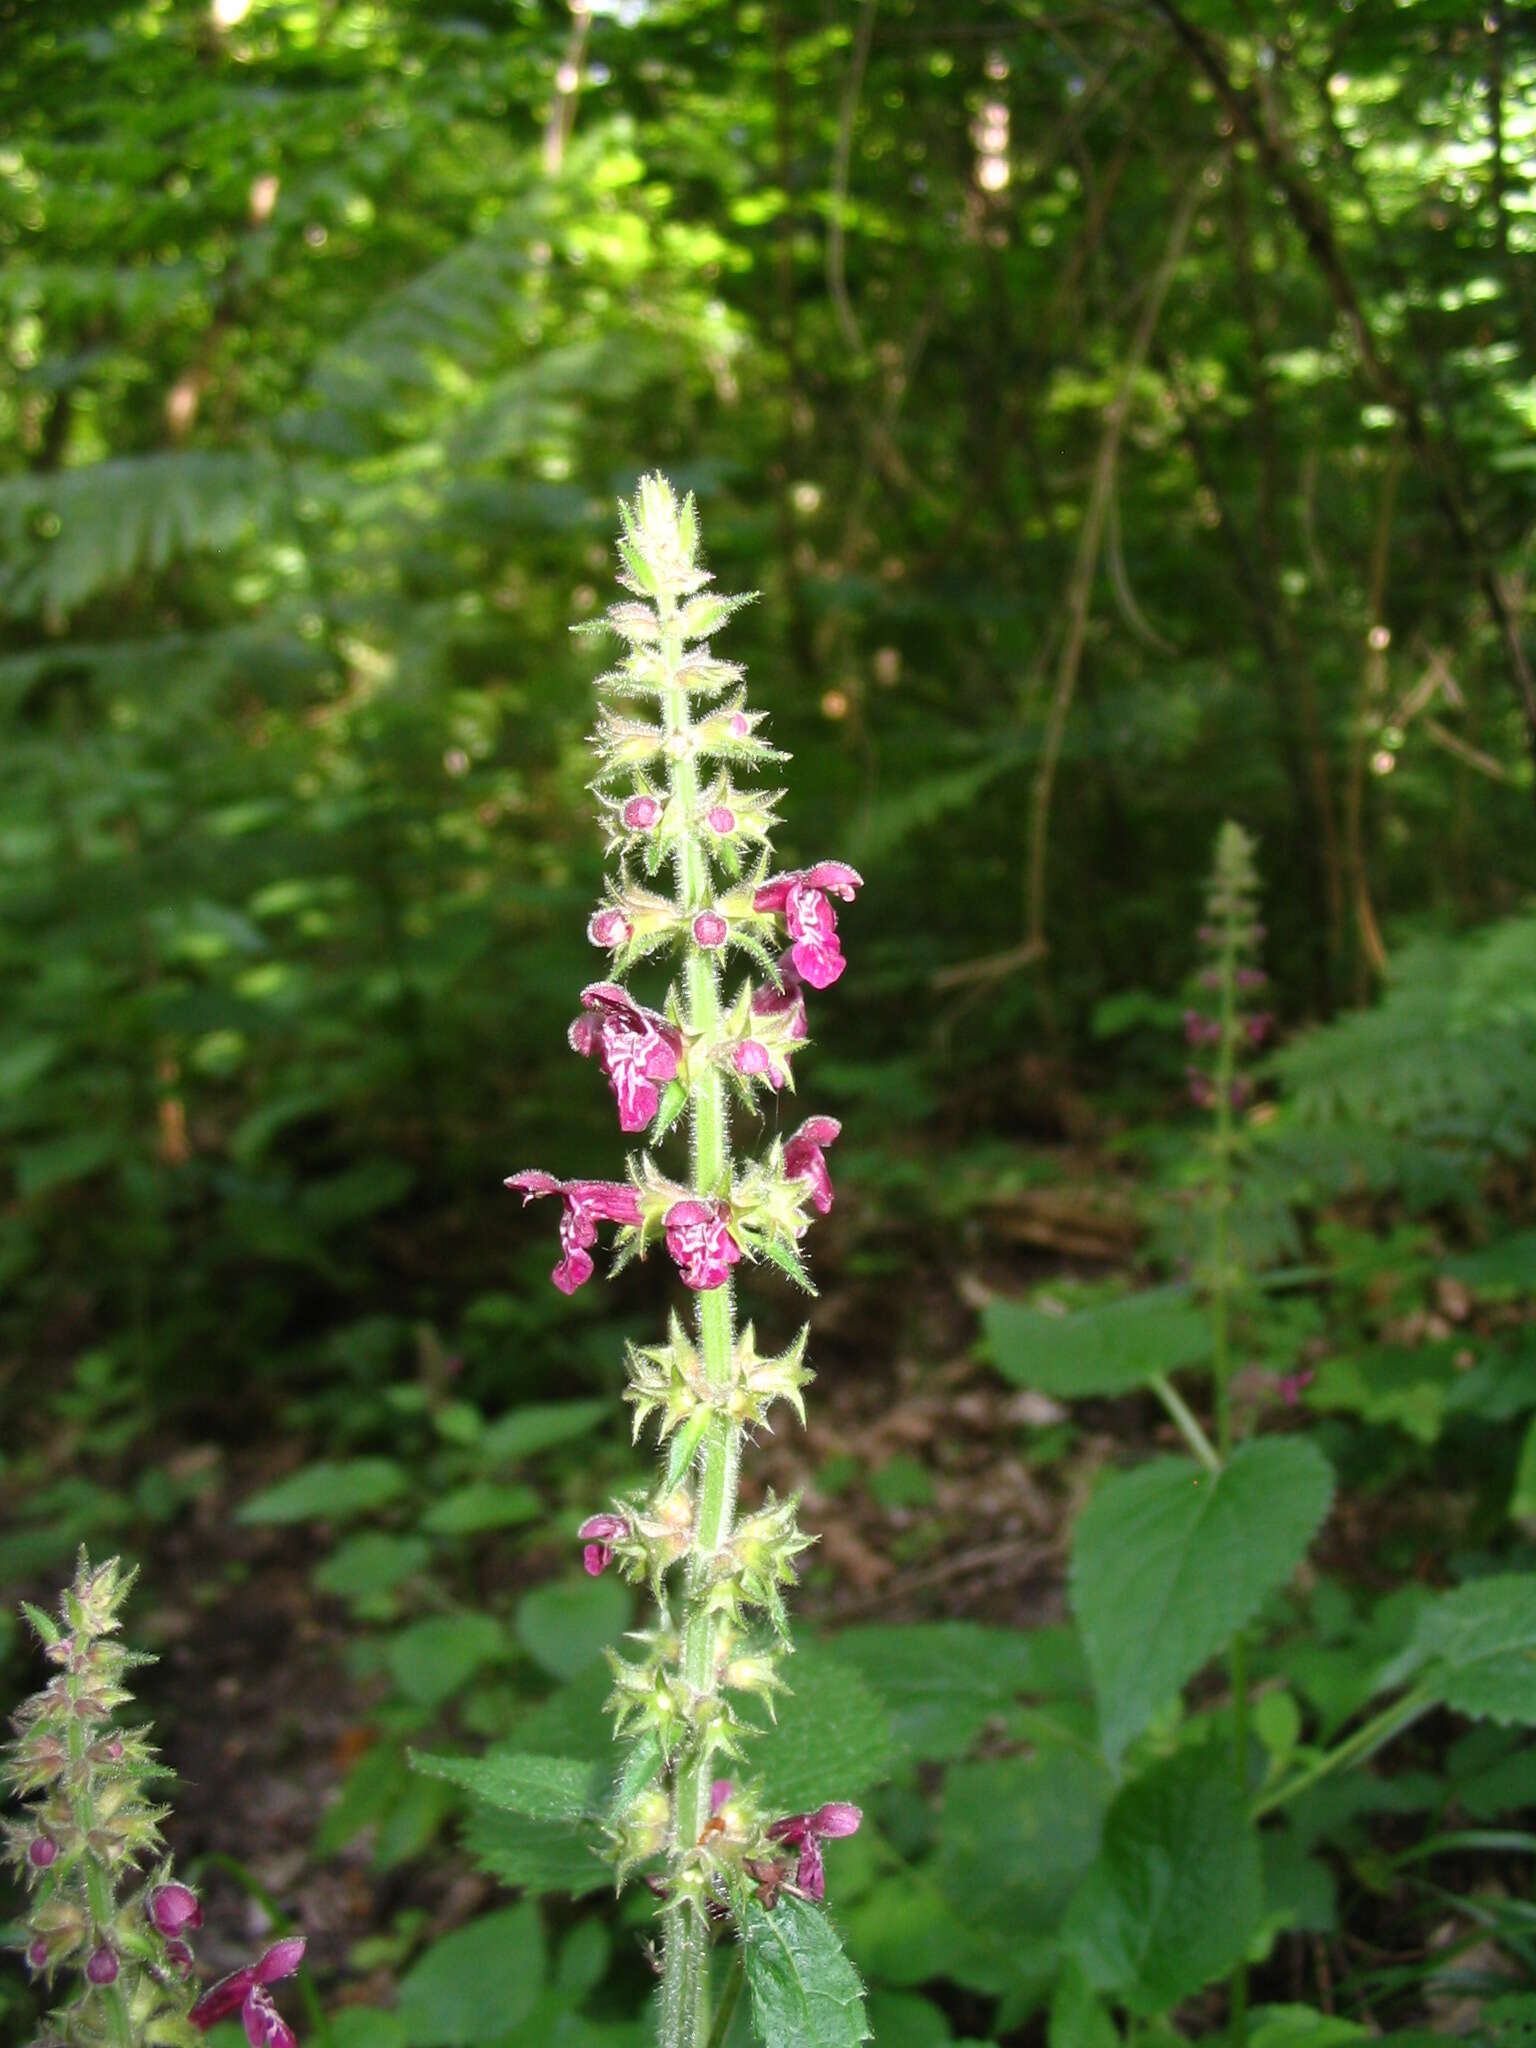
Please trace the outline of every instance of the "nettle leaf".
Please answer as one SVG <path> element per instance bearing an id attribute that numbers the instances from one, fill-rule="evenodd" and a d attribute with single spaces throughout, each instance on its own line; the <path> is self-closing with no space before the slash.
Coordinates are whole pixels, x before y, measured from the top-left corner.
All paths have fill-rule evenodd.
<path id="1" fill-rule="evenodd" d="M 545 1965 L 542 1925 L 536 1905 L 528 1902 L 484 1916 L 434 1943 L 408 1973 L 399 1986 L 398 2009 L 411 2048 L 471 2048 L 471 2044 L 507 2038 L 536 2001 L 543 1984 Z"/>
<path id="2" fill-rule="evenodd" d="M 1264 1903 L 1258 1836 L 1228 1771 L 1207 1751 L 1189 1750 L 1159 1762 L 1119 1793 L 1106 1818 L 1101 1854 L 1068 1911 L 1063 1935 L 1095 1990 L 1112 1995 L 1140 2017 L 1163 2013 L 1227 1972 L 1242 1959 L 1263 1915 Z"/>
<path id="3" fill-rule="evenodd" d="M 1536 1574 L 1502 1574 L 1472 1582 L 1435 1600 L 1421 1616 L 1411 1647 L 1417 1659 L 1431 1658 L 1438 1668 L 1431 1677 L 1445 1703 L 1469 1717 L 1536 1726 Z"/>
<path id="4" fill-rule="evenodd" d="M 603 1781 L 590 1762 L 578 1759 L 513 1752 L 494 1752 L 474 1759 L 411 1751 L 409 1760 L 414 1771 L 452 1783 L 487 1805 L 538 1821 L 577 1823 L 596 1818 Z"/>
<path id="5" fill-rule="evenodd" d="M 822 1909 L 786 1893 L 771 1912 L 749 1900 L 743 1925 L 745 1970 L 756 2030 L 763 2048 L 857 2048 L 870 2037 L 862 1984 L 845 1954 L 838 1936 Z"/>
<path id="6" fill-rule="evenodd" d="M 460 1836 L 464 1850 L 478 1868 L 504 1885 L 517 1887 L 531 1896 L 556 1894 L 573 1898 L 613 1887 L 613 1863 L 604 1860 L 604 1839 L 594 1824 L 577 1828 L 565 1823 L 540 1822 L 486 1805 L 476 1805 L 465 1819 Z"/>
<path id="7" fill-rule="evenodd" d="M 501 1484 L 491 1481 L 473 1481 L 444 1495 L 421 1517 L 421 1526 L 431 1534 L 447 1536 L 468 1535 L 525 1524 L 543 1514 L 543 1499 L 533 1488 L 524 1484 Z"/>
<path id="8" fill-rule="evenodd" d="M 1153 1376 L 1204 1360 L 1210 1352 L 1209 1320 L 1183 1286 L 1149 1289 L 1114 1302 L 1068 1314 L 1052 1314 L 1016 1301 L 1000 1300 L 988 1303 L 982 1315 L 986 1354 L 1009 1380 L 1063 1398 L 1122 1393 L 1144 1384 Z"/>
<path id="9" fill-rule="evenodd" d="M 476 1445 L 477 1458 L 489 1465 L 511 1464 L 591 1433 L 613 1415 L 610 1404 L 602 1399 L 565 1402 L 528 1404 L 514 1409 L 489 1424 Z"/>
<path id="10" fill-rule="evenodd" d="M 1047 1744 L 1031 1757 L 988 1758 L 955 1764 L 946 1775 L 935 1853 L 928 1869 L 960 1915 L 1018 1941 L 1052 1930 L 1098 1853 L 1105 1814 L 1115 1786 L 1106 1763 L 1059 1744 Z"/>
<path id="11" fill-rule="evenodd" d="M 775 1813 L 806 1812 L 828 1800 L 851 1799 L 889 1777 L 903 1755 L 885 1707 L 856 1670 L 827 1651 L 811 1644 L 781 1661 L 780 1672 L 787 1689 L 776 1696 L 776 1720 L 750 1739 L 748 1773 L 762 1783 L 763 1795 Z"/>
<path id="12" fill-rule="evenodd" d="M 1247 1442 L 1215 1476 L 1191 1459 L 1161 1459 L 1109 1480 L 1080 1517 L 1074 1534 L 1071 1579 L 1072 1599 L 1097 1693 L 1104 1749 L 1113 1759 L 1291 1576 L 1328 1511 L 1333 1492 L 1333 1473 L 1322 1453 L 1306 1439 L 1291 1437 Z"/>
<path id="13" fill-rule="evenodd" d="M 439 1706 L 486 1665 L 502 1660 L 508 1651 L 505 1630 L 493 1616 L 475 1613 L 427 1617 L 398 1632 L 390 1641 L 387 1654 L 389 1670 L 397 1688 L 409 1700 L 423 1706 Z"/>
<path id="14" fill-rule="evenodd" d="M 386 1505 L 406 1489 L 406 1476 L 402 1467 L 392 1459 L 360 1458 L 339 1462 L 321 1461 L 304 1468 L 287 1479 L 250 1497 L 238 1508 L 236 1520 L 249 1524 L 286 1524 L 314 1520 L 339 1520 Z"/>
<path id="15" fill-rule="evenodd" d="M 518 1641 L 534 1660 L 556 1678 L 571 1679 L 598 1659 L 608 1645 L 615 1643 L 632 1621 L 633 1602 L 629 1588 L 617 1578 L 571 1577 L 543 1585 L 529 1592 L 518 1605 L 515 1626 Z"/>
<path id="16" fill-rule="evenodd" d="M 1073 1632 L 1063 1627 L 1025 1632 L 957 1621 L 911 1625 L 867 1625 L 843 1631 L 835 1638 L 835 1655 L 858 1669 L 890 1711 L 896 1736 L 912 1756 L 942 1761 L 964 1755 L 989 1719 L 1008 1710 L 1021 1695 L 1046 1700 L 1087 1692 L 1088 1679 Z"/>
<path id="17" fill-rule="evenodd" d="M 1369 2038 L 1367 2029 L 1355 2023 L 1303 2005 L 1277 2005 L 1257 2008 L 1251 2015 L 1248 2034 L 1249 2048 L 1345 2048 L 1345 2044 Z"/>
<path id="18" fill-rule="evenodd" d="M 1062 1972 L 1051 2003 L 1048 2030 L 1048 2048 L 1119 2048 L 1120 2036 L 1112 2018 L 1096 1996 L 1080 1964 L 1072 1960 Z"/>

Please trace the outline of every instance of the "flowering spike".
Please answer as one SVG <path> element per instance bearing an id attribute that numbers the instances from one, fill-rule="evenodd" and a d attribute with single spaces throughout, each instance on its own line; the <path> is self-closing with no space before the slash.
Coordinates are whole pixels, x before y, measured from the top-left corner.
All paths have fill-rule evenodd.
<path id="1" fill-rule="evenodd" d="M 94 1568 L 82 1551 L 73 1582 L 61 1599 L 61 1626 L 34 1608 L 26 1611 L 55 1675 L 15 1715 L 18 1738 L 0 1764 L 0 1783 L 34 1804 L 24 1822 L 6 1822 L 4 1855 L 26 1881 L 23 1951 L 29 1968 L 53 1989 L 61 1972 L 77 1973 L 76 1993 L 50 2011 L 43 2038 L 54 2048 L 104 2048 L 104 2044 L 185 2044 L 196 2030 L 242 2005 L 247 2039 L 258 2048 L 295 2048 L 294 2037 L 261 1988 L 296 1967 L 304 1945 L 300 1937 L 277 1944 L 240 1977 L 241 1989 L 227 2004 L 219 1985 L 194 2003 L 188 1976 L 194 1959 L 186 1937 L 203 1922 L 200 1901 L 159 1856 L 162 1809 L 144 1797 L 144 1781 L 163 1775 L 143 1729 L 119 1726 L 112 1716 L 130 1701 L 124 1674 L 144 1659 L 118 1641 L 121 1609 L 134 1580 L 113 1559 Z"/>
<path id="2" fill-rule="evenodd" d="M 834 1809 L 805 1818 L 806 1838 L 773 1837 L 748 1795 L 710 1801 L 720 1759 L 741 1756 L 750 1733 L 731 1700 L 750 1693 L 772 1705 L 788 1623 L 783 1601 L 808 1540 L 795 1525 L 795 1503 L 772 1498 L 738 1522 L 735 1481 L 743 1443 L 782 1401 L 804 1421 L 805 1333 L 777 1357 L 760 1356 L 752 1327 L 735 1329 L 735 1281 L 759 1262 L 809 1288 L 800 1246 L 814 1217 L 833 1205 L 826 1153 L 840 1131 L 834 1119 L 815 1115 L 747 1161 L 731 1160 L 730 1104 L 753 1109 L 794 1087 L 793 1058 L 808 1040 L 807 991 L 828 989 L 845 970 L 832 901 L 852 902 L 861 877 L 840 861 L 774 874 L 770 844 L 783 791 L 753 789 L 752 776 L 783 756 L 767 744 L 736 664 L 716 654 L 712 640 L 746 600 L 717 593 L 701 558 L 696 508 L 653 474 L 620 511 L 619 582 L 626 594 L 598 623 L 617 639 L 618 662 L 600 678 L 594 787 L 613 861 L 588 936 L 609 957 L 605 976 L 584 991 L 570 1043 L 603 1066 L 626 1133 L 647 1132 L 654 1149 L 687 1114 L 690 1172 L 678 1180 L 649 1151 L 631 1155 L 625 1182 L 564 1181 L 538 1170 L 511 1177 L 524 1199 L 560 1197 L 562 1255 L 552 1278 L 569 1293 L 589 1278 L 599 1222 L 618 1224 L 612 1271 L 663 1243 L 693 1301 L 689 1325 L 674 1311 L 664 1344 L 628 1347 L 628 1389 L 635 1435 L 654 1422 L 663 1465 L 650 1499 L 617 1501 L 580 1525 L 584 1568 L 594 1576 L 610 1567 L 653 1588 L 660 1618 L 632 1654 L 610 1656 L 615 1732 L 633 1745 L 610 1830 L 618 1877 L 657 1857 L 665 1869 L 646 1873 L 665 1901 L 664 2034 L 665 2048 L 699 2048 L 710 1928 L 755 1891 L 768 1904 L 789 1883 L 817 1897 L 818 1842 L 837 1829 Z M 644 962 L 659 969 L 645 1002 L 626 982 Z"/>

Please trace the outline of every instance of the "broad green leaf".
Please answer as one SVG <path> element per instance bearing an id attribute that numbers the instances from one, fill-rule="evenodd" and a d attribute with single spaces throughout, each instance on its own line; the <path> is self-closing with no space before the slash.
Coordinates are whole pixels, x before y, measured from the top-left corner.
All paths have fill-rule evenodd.
<path id="1" fill-rule="evenodd" d="M 414 1771 L 453 1783 L 487 1805 L 537 1821 L 577 1823 L 596 1817 L 593 1765 L 584 1760 L 501 1751 L 474 1759 L 411 1751 L 409 1760 Z"/>
<path id="2" fill-rule="evenodd" d="M 556 1678 L 570 1679 L 599 1659 L 606 1648 L 616 1644 L 632 1620 L 633 1602 L 629 1588 L 616 1576 L 574 1575 L 533 1589 L 519 1602 L 515 1624 L 517 1640 L 535 1661 Z"/>
<path id="3" fill-rule="evenodd" d="M 1419 1658 L 1433 1661 L 1432 1683 L 1448 1705 L 1469 1717 L 1536 1726 L 1536 1574 L 1503 1574 L 1471 1582 L 1435 1600 L 1420 1617 L 1412 1646 Z"/>
<path id="4" fill-rule="evenodd" d="M 832 1650 L 840 1662 L 855 1666 L 890 1711 L 896 1740 L 914 1757 L 938 1760 L 964 1755 L 989 1719 L 1005 1711 L 1022 1696 L 1049 1699 L 1088 1690 L 1088 1679 L 1074 1635 L 1065 1627 L 1024 1631 L 956 1621 L 898 1626 L 871 1625 L 844 1631 L 833 1639 Z"/>
<path id="5" fill-rule="evenodd" d="M 1512 1518 L 1519 1520 L 1536 1519 L 1536 1418 L 1533 1418 L 1526 1430 L 1517 1464 L 1515 1480 L 1509 1505 L 1509 1512 Z"/>
<path id="6" fill-rule="evenodd" d="M 54 1190 L 88 1178 L 118 1160 L 124 1150 L 121 1137 L 113 1131 L 88 1127 L 17 1149 L 14 1161 L 16 1189 L 23 1201 L 34 1200 Z"/>
<path id="7" fill-rule="evenodd" d="M 1073 1892 L 1094 1860 L 1115 1783 L 1106 1764 L 1061 1745 L 1049 1745 L 1029 1757 L 992 1758 L 955 1764 L 945 1778 L 936 1849 L 930 1867 L 935 1881 L 961 1916 L 997 1929 L 1012 1939 L 1053 1931 Z"/>
<path id="8" fill-rule="evenodd" d="M 537 2001 L 544 1978 L 544 1940 L 538 1909 L 531 1901 L 487 1915 L 440 1939 L 419 1959 L 400 1984 L 397 2008 L 410 2048 L 478 2048 L 478 2044 L 505 2040 Z"/>
<path id="9" fill-rule="evenodd" d="M 432 1549 L 422 1538 L 369 1530 L 349 1537 L 316 1567 L 311 1577 L 317 1591 L 348 1600 L 369 1600 L 394 1590 L 403 1580 L 422 1569 L 431 1560 Z"/>
<path id="10" fill-rule="evenodd" d="M 1142 1385 L 1152 1376 L 1203 1360 L 1210 1351 L 1209 1320 L 1182 1286 L 1150 1289 L 1105 1305 L 1058 1316 L 1008 1299 L 990 1302 L 982 1312 L 986 1354 L 1009 1380 L 1064 1398 L 1121 1393 Z"/>
<path id="11" fill-rule="evenodd" d="M 776 1696 L 776 1720 L 750 1739 L 749 1772 L 761 1781 L 770 1807 L 777 1812 L 805 1812 L 830 1799 L 852 1799 L 888 1778 L 902 1756 L 885 1707 L 854 1668 L 818 1645 L 812 1644 L 782 1661 L 779 1667 L 787 1689 Z M 745 1713 L 761 1715 L 761 1706 L 750 1703 Z"/>
<path id="12" fill-rule="evenodd" d="M 1052 1999 L 1047 2036 L 1048 2048 L 1118 2048 L 1120 2037 L 1114 2022 L 1095 1994 L 1081 1965 L 1072 1959 L 1064 1968 Z"/>
<path id="13" fill-rule="evenodd" d="M 753 1901 L 748 1902 L 743 1930 L 745 1970 L 755 2026 L 762 2048 L 857 2048 L 870 2037 L 862 1986 L 825 1911 L 809 1902 L 785 1893 L 770 1912 Z"/>
<path id="14" fill-rule="evenodd" d="M 1483 1249 L 1446 1261 L 1444 1271 L 1478 1292 L 1487 1295 L 1536 1294 L 1536 1228 L 1531 1228 L 1498 1239 Z"/>
<path id="15" fill-rule="evenodd" d="M 421 1526 L 431 1534 L 444 1536 L 467 1535 L 495 1529 L 517 1526 L 538 1519 L 545 1509 L 542 1498 L 533 1488 L 520 1484 L 500 1485 L 488 1482 L 473 1482 L 444 1495 L 421 1517 Z"/>
<path id="16" fill-rule="evenodd" d="M 1366 1422 L 1397 1426 L 1423 1444 L 1434 1443 L 1439 1436 L 1446 1407 L 1459 1375 L 1453 1359 L 1458 1347 L 1449 1343 L 1418 1347 L 1382 1347 L 1329 1359 L 1321 1366 L 1306 1396 L 1308 1406 L 1322 1411 L 1356 1413 Z"/>
<path id="17" fill-rule="evenodd" d="M 341 1462 L 321 1461 L 303 1468 L 287 1479 L 247 1499 L 238 1510 L 236 1520 L 249 1524 L 286 1524 L 317 1520 L 337 1521 L 384 1506 L 406 1490 L 406 1473 L 396 1461 L 383 1458 L 360 1458 Z"/>
<path id="18" fill-rule="evenodd" d="M 485 1666 L 507 1655 L 508 1641 L 503 1627 L 490 1616 L 474 1613 L 428 1617 L 395 1634 L 388 1647 L 388 1666 L 397 1688 L 409 1699 L 421 1706 L 440 1705 Z"/>
<path id="19" fill-rule="evenodd" d="M 1262 1917 L 1264 1902 L 1257 1834 L 1239 1798 L 1224 1756 L 1209 1750 L 1188 1750 L 1159 1762 L 1120 1792 L 1106 1817 L 1101 1855 L 1068 1911 L 1064 1938 L 1081 1963 L 1092 1986 L 1145 2017 L 1164 2012 L 1226 1973 L 1243 1957 Z"/>
<path id="20" fill-rule="evenodd" d="M 1107 1482 L 1080 1517 L 1074 1535 L 1071 1580 L 1072 1597 L 1099 1703 L 1105 1753 L 1116 1758 L 1191 1676 L 1249 1622 L 1265 1598 L 1287 1582 L 1328 1511 L 1333 1485 L 1331 1468 L 1312 1442 L 1298 1437 L 1276 1437 L 1241 1445 L 1223 1471 L 1214 1475 L 1190 1459 L 1160 1459 Z"/>
<path id="21" fill-rule="evenodd" d="M 603 1859 L 604 1840 L 596 1826 L 574 1827 L 569 1823 L 542 1822 L 480 1804 L 472 1809 L 460 1830 L 464 1849 L 477 1866 L 504 1885 L 515 1886 L 533 1895 L 555 1894 L 572 1897 L 613 1888 L 613 1865 Z"/>
<path id="22" fill-rule="evenodd" d="M 953 2037 L 947 2017 L 931 2000 L 913 1993 L 874 1989 L 868 1994 L 867 2009 L 872 2038 L 883 2048 L 947 2048 Z"/>
<path id="23" fill-rule="evenodd" d="M 613 1416 L 611 1404 L 600 1399 L 566 1402 L 529 1404 L 515 1408 L 487 1425 L 477 1444 L 477 1458 L 488 1465 L 509 1465 L 588 1434 Z"/>
<path id="24" fill-rule="evenodd" d="M 1250 2018 L 1248 2036 L 1249 2048 L 1346 2048 L 1346 2044 L 1371 2038 L 1367 2029 L 1355 2023 L 1303 2005 L 1276 2005 L 1256 2008 Z"/>
<path id="25" fill-rule="evenodd" d="M 397 2014 L 372 2008 L 347 2007 L 326 2020 L 324 2032 L 318 2038 L 318 2048 L 409 2048 L 404 2024 Z"/>

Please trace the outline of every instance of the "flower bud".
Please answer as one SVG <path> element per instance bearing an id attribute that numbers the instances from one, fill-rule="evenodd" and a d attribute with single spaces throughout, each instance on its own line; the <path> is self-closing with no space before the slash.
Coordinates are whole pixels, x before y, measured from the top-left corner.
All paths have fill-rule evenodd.
<path id="1" fill-rule="evenodd" d="M 202 1911 L 196 1895 L 188 1886 L 173 1882 L 156 1887 L 149 1895 L 147 1903 L 149 1915 L 156 1929 L 165 1937 L 179 1936 L 187 1928 L 196 1929 L 202 1925 Z"/>
<path id="2" fill-rule="evenodd" d="M 94 1986 L 101 1987 L 109 1986 L 116 1981 L 119 1971 L 119 1961 L 116 1953 L 109 1944 L 103 1943 L 92 1952 L 86 1964 L 85 1973 L 88 1982 Z"/>
<path id="3" fill-rule="evenodd" d="M 707 812 L 707 822 L 711 830 L 723 837 L 736 831 L 736 815 L 729 807 L 722 805 L 715 805 Z"/>
<path id="4" fill-rule="evenodd" d="M 588 924 L 588 937 L 592 944 L 608 950 L 613 950 L 625 944 L 632 935 L 632 928 L 628 919 L 617 909 L 607 908 L 594 913 Z"/>
<path id="5" fill-rule="evenodd" d="M 35 1971 L 41 1971 L 48 1966 L 50 1951 L 48 1942 L 40 1936 L 31 1942 L 26 1951 L 28 1964 Z"/>
<path id="6" fill-rule="evenodd" d="M 622 807 L 621 818 L 626 828 L 633 831 L 649 831 L 657 824 L 662 812 L 662 806 L 658 800 L 648 795 L 640 794 L 629 799 Z"/>
<path id="7" fill-rule="evenodd" d="M 49 1836 L 39 1834 L 30 1844 L 28 1850 L 28 1860 L 33 1867 L 41 1870 L 51 1867 L 58 1857 L 58 1844 Z"/>
<path id="8" fill-rule="evenodd" d="M 728 929 L 726 922 L 717 912 L 701 912 L 694 918 L 692 928 L 694 939 L 699 946 L 707 950 L 718 949 L 726 940 Z"/>

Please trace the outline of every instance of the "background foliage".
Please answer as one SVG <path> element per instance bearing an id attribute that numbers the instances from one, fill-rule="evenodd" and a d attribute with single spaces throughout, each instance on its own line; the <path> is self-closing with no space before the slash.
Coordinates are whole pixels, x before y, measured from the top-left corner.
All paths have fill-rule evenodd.
<path id="1" fill-rule="evenodd" d="M 563 1051 L 602 851 L 585 787 L 591 658 L 566 632 L 605 600 L 614 499 L 652 465 L 699 492 L 721 583 L 763 592 L 731 636 L 796 763 L 783 861 L 845 855 L 865 871 L 848 976 L 825 1011 L 819 1085 L 845 1118 L 846 1231 L 825 1258 L 828 1388 L 974 1353 L 979 1384 L 1025 1389 L 1008 1440 L 1057 1534 L 1113 1447 L 1157 1428 L 1116 1335 L 1077 1317 L 1054 1364 L 1041 1318 L 1190 1270 L 1202 1163 L 1183 1104 L 1178 1023 L 1213 830 L 1229 814 L 1260 835 L 1281 1047 L 1255 1121 L 1239 1216 L 1246 1256 L 1281 1273 L 1249 1306 L 1254 1373 L 1315 1372 L 1303 1408 L 1341 1479 L 1322 1566 L 1272 1605 L 1273 1754 L 1349 1720 L 1439 1587 L 1526 1562 L 1536 1498 L 1529 1202 L 1536 1049 L 1530 562 L 1536 406 L 1536 45 L 1520 9 L 1420 0 L 1388 7 L 661 0 L 578 12 L 533 0 L 54 0 L 0 5 L 0 325 L 9 373 L 0 395 L 0 1108 L 8 1165 L 0 1223 L 6 1589 L 40 1591 L 82 1539 L 149 1557 L 166 1595 L 166 1747 L 228 1788 L 246 1768 L 198 1725 L 311 1651 L 355 1688 L 320 1736 L 284 1703 L 274 1755 L 303 1811 L 262 1814 L 301 1853 L 253 1880 L 282 1893 L 349 1855 L 372 1889 L 315 1947 L 369 2011 L 369 2046 L 488 2040 L 456 1941 L 500 1957 L 531 2039 L 620 2039 L 645 1979 L 631 1931 L 525 1899 L 467 1924 L 452 1784 L 406 1771 L 426 1732 L 568 1754 L 625 1596 L 568 1580 L 571 1518 L 631 1469 L 615 1430 L 619 1327 L 652 1284 L 640 1275 L 571 1320 L 498 1182 L 533 1157 L 600 1164 L 609 1109 Z M 1102 2036 L 1103 2006 L 1162 2014 L 1214 1975 L 1128 1946 L 1133 1880 L 1085 1877 L 1102 1835 L 1132 1841 L 1202 1794 L 1175 1750 L 1112 1799 L 1091 1686 L 1046 1575 L 967 1602 L 920 1577 L 968 1529 L 943 1497 L 946 1424 L 903 1451 L 813 1442 L 822 1506 L 894 1532 L 913 1591 L 806 1657 L 874 1733 L 830 1761 L 785 1736 L 784 1800 L 854 1797 L 898 1772 L 877 1824 L 837 1851 L 832 1888 L 883 2042 Z M 1417 1730 L 1423 1753 L 1351 1804 L 1314 1795 L 1221 1890 L 1234 1927 L 1187 1903 L 1218 1949 L 1276 1951 L 1271 2003 L 1335 2002 L 1343 2023 L 1462 2025 L 1443 1986 L 1424 2003 L 1435 1934 L 1500 1988 L 1529 1967 L 1529 1883 L 1513 1848 L 1492 1882 L 1394 1856 L 1521 1805 L 1519 1743 L 1444 1719 Z M 530 1894 L 569 1894 L 593 1869 L 545 1819 L 474 1809 L 469 1855 Z M 191 1631 L 217 1648 L 193 1693 L 169 1651 Z M 1143 1309 L 1136 1358 L 1192 1353 Z M 197 1849 L 250 1859 L 253 1845 L 205 1818 Z"/>

